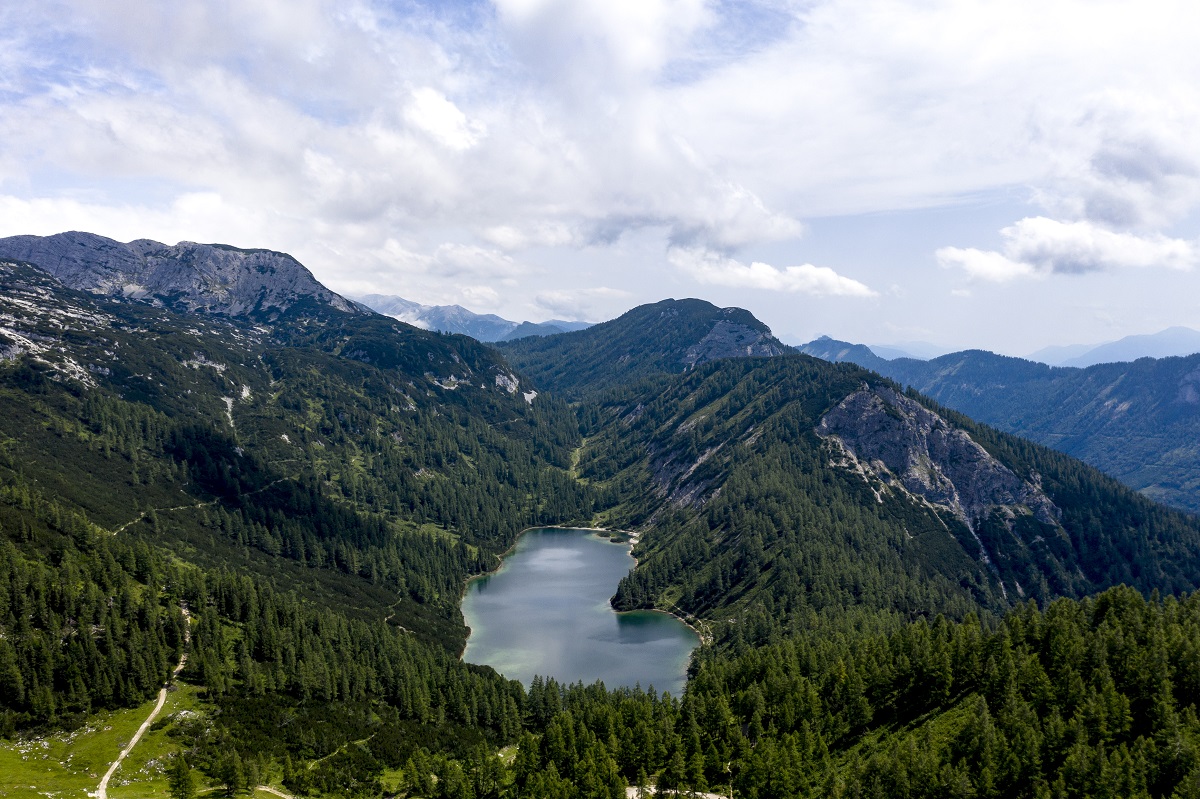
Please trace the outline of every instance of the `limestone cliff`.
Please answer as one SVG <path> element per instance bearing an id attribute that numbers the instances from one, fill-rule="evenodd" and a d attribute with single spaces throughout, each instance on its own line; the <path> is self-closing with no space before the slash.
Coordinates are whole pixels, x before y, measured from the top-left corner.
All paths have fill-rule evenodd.
<path id="1" fill-rule="evenodd" d="M 733 318 L 723 318 L 716 321 L 709 332 L 699 341 L 687 349 L 681 361 L 689 367 L 714 360 L 731 357 L 772 357 L 784 354 L 786 350 L 767 330 L 762 330 Z M 722 313 L 728 317 L 742 309 L 722 309 Z"/>
<path id="2" fill-rule="evenodd" d="M 17 236 L 0 239 L 0 257 L 29 262 L 51 274 L 68 287 L 102 295 L 144 300 L 169 307 L 176 311 L 270 320 L 300 303 L 309 302 L 347 312 L 362 313 L 359 307 L 321 285 L 304 266 L 287 254 L 266 250 L 245 250 L 227 246 L 184 242 L 171 246 L 145 239 L 122 243 L 90 233 L 71 232 L 47 236 Z"/>
<path id="3" fill-rule="evenodd" d="M 980 548 L 979 559 L 990 564 L 994 556 L 975 533 L 980 522 L 995 514 L 1010 521 L 1020 516 L 1031 516 L 1045 525 L 1057 526 L 1061 512 L 1042 489 L 1036 474 L 1030 480 L 1022 479 L 973 440 L 967 432 L 951 426 L 946 420 L 914 400 L 888 387 L 863 386 L 825 414 L 814 432 L 835 448 L 835 464 L 859 472 L 876 490 L 881 502 L 883 492 L 898 491 L 919 499 L 954 516 L 970 530 Z"/>

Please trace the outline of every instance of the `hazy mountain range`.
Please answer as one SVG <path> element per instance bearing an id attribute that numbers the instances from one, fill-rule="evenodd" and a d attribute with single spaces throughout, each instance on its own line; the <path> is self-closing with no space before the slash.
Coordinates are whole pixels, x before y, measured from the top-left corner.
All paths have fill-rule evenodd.
<path id="1" fill-rule="evenodd" d="M 1200 352 L 1200 332 L 1186 327 L 1171 327 L 1154 334 L 1134 335 L 1100 345 L 1080 345 L 1048 347 L 1031 354 L 1029 359 L 1055 366 L 1085 367 L 1105 363 L 1133 361 L 1143 357 L 1160 358 L 1189 355 Z"/>
<path id="2" fill-rule="evenodd" d="M 1054 366 L 1084 367 L 1102 363 L 1133 361 L 1143 357 L 1160 358 L 1189 355 L 1200 351 L 1200 332 L 1186 327 L 1172 327 L 1154 334 L 1134 335 L 1102 344 L 1053 345 L 1045 347 L 1027 356 L 1026 359 Z M 905 343 L 858 345 L 868 347 L 874 355 L 886 360 L 905 358 L 928 360 L 947 354 L 951 351 L 926 342 L 903 342 Z M 789 343 L 805 351 L 823 346 L 816 342 L 830 337 L 824 336 L 811 342 L 793 341 Z"/>
<path id="3" fill-rule="evenodd" d="M 375 311 L 422 328 L 442 332 L 466 334 L 482 342 L 492 342 L 516 339 L 528 336 L 541 336 L 586 329 L 591 323 L 559 320 L 552 320 L 540 323 L 525 321 L 520 323 L 508 320 L 493 314 L 476 314 L 458 305 L 429 306 L 391 295 L 369 294 L 354 297 L 355 300 Z"/>

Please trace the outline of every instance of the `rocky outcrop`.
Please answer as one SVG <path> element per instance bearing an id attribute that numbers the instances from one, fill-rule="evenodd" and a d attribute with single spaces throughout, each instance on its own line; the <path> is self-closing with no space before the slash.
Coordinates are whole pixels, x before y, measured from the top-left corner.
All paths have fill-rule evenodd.
<path id="1" fill-rule="evenodd" d="M 769 332 L 758 329 L 731 319 L 725 318 L 716 321 L 709 332 L 699 341 L 687 349 L 681 361 L 689 367 L 715 359 L 734 357 L 771 357 L 784 354 L 786 350 Z M 741 310 L 739 309 L 723 309 L 724 314 Z"/>
<path id="2" fill-rule="evenodd" d="M 1006 515 L 1031 514 L 1042 523 L 1056 525 L 1061 513 L 1033 477 L 1032 481 L 1022 479 L 984 449 L 964 431 L 948 424 L 942 417 L 889 387 L 861 387 L 823 416 L 814 431 L 838 450 L 840 465 L 877 479 L 883 490 L 894 489 L 910 494 L 951 513 L 974 531 L 977 522 L 997 510 Z"/>
<path id="3" fill-rule="evenodd" d="M 351 313 L 362 313 L 359 307 L 321 285 L 304 266 L 287 254 L 266 250 L 246 250 L 223 245 L 212 245 L 184 242 L 171 246 L 148 240 L 121 243 L 92 233 L 70 232 L 45 237 L 19 236 L 0 239 L 0 257 L 26 261 L 50 273 L 67 287 L 102 295 L 144 300 L 167 306 L 176 311 L 268 320 L 305 301 Z"/>

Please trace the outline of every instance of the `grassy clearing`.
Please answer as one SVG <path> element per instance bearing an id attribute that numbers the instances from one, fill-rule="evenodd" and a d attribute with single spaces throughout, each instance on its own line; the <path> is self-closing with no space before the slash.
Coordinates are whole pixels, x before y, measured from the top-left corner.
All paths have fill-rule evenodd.
<path id="1" fill-rule="evenodd" d="M 169 693 L 166 704 L 154 723 L 122 763 L 109 785 L 108 796 L 112 799 L 140 799 L 144 797 L 169 797 L 167 776 L 171 756 L 178 751 L 178 744 L 168 736 L 178 713 L 198 713 L 200 709 L 198 698 L 199 690 L 193 686 L 180 685 L 178 690 Z"/>
<path id="2" fill-rule="evenodd" d="M 38 796 L 53 799 L 87 799 L 88 793 L 96 789 L 103 774 L 154 707 L 152 701 L 133 709 L 101 713 L 89 719 L 86 725 L 72 732 L 59 732 L 48 736 L 23 738 L 12 742 L 0 742 L 0 799 L 33 799 Z M 178 747 L 166 737 L 168 726 L 148 731 L 124 762 L 110 783 L 109 796 L 115 799 L 168 796 L 165 774 L 156 773 L 152 761 L 162 763 Z M 197 689 L 182 685 L 170 693 L 159 720 L 181 710 L 197 711 Z"/>

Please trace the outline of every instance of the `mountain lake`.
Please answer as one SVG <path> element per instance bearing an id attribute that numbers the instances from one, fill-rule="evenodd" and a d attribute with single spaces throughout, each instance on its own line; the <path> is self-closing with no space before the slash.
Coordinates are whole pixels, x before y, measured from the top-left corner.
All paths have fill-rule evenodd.
<path id="1" fill-rule="evenodd" d="M 490 665 L 505 676 L 529 685 L 536 674 L 566 683 L 603 681 L 607 688 L 640 686 L 681 696 L 690 654 L 699 642 L 697 633 L 676 617 L 657 611 L 615 612 L 608 603 L 622 577 L 635 565 L 628 543 L 616 543 L 585 529 L 535 528 L 524 532 L 498 571 L 470 580 L 461 607 L 471 631 L 463 657 L 466 662 Z"/>

